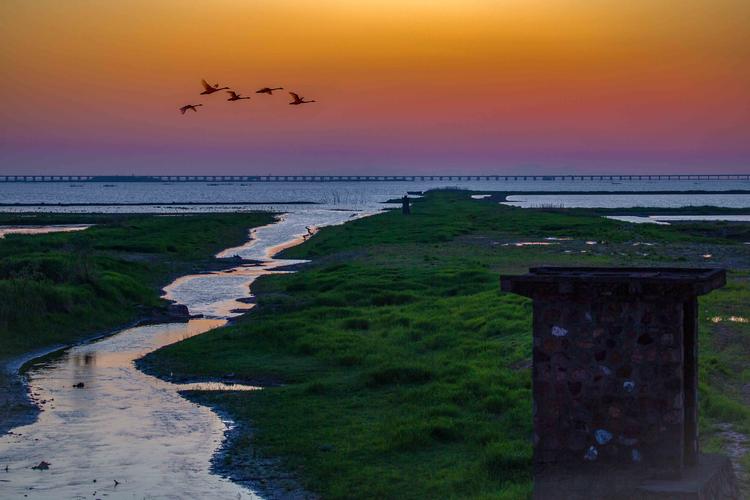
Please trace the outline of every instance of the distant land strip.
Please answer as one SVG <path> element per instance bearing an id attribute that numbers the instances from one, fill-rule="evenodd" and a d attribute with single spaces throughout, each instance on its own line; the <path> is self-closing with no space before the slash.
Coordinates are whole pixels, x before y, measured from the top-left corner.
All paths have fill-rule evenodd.
<path id="1" fill-rule="evenodd" d="M 508 197 L 513 196 L 546 195 L 550 196 L 585 195 L 605 195 L 609 196 L 614 195 L 700 195 L 711 194 L 718 195 L 737 194 L 750 195 L 750 190 L 739 190 L 669 190 L 647 191 L 621 191 L 617 190 L 607 191 L 565 191 L 561 190 L 537 191 L 507 191 L 477 190 L 472 190 L 472 193 L 488 195 L 481 201 L 500 202 L 509 202 Z M 401 199 L 395 199 L 385 200 L 383 203 L 400 203 Z M 408 194 L 421 194 L 422 192 L 413 191 Z"/>
<path id="2" fill-rule="evenodd" d="M 599 190 L 595 191 L 505 191 L 501 193 L 493 193 L 493 199 L 497 197 L 502 197 L 500 201 L 507 201 L 508 196 L 548 195 L 646 195 L 696 195 L 713 194 L 717 195 L 734 194 L 750 194 L 750 190 L 738 189 L 734 190 L 664 190 L 642 191 Z"/>

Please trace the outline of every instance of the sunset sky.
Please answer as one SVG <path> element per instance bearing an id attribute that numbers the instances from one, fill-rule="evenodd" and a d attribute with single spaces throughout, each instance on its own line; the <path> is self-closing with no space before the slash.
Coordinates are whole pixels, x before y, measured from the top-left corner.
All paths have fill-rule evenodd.
<path id="1" fill-rule="evenodd" d="M 750 172 L 750 2 L 746 0 L 393 0 L 1 0 L 0 13 L 0 173 L 230 174 L 359 173 L 573 173 Z M 252 96 L 251 101 L 227 102 L 225 93 L 199 96 L 201 77 Z M 288 94 L 256 95 L 253 91 L 264 86 L 282 86 L 318 103 L 288 106 Z M 198 112 L 181 116 L 176 108 L 188 103 L 204 103 Z"/>

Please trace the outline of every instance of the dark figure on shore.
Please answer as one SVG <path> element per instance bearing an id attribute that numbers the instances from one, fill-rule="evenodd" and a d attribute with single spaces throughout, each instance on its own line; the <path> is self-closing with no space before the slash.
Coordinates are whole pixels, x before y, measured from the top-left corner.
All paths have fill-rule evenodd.
<path id="1" fill-rule="evenodd" d="M 405 215 L 410 215 L 410 200 L 408 196 L 404 195 L 402 198 L 402 214 Z"/>

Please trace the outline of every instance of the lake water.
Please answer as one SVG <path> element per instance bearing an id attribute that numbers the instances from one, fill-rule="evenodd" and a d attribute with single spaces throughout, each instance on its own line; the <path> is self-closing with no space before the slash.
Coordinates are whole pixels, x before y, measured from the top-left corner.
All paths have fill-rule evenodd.
<path id="1" fill-rule="evenodd" d="M 458 188 L 476 191 L 666 191 L 704 190 L 709 191 L 750 190 L 750 181 L 554 181 L 520 181 L 513 181 L 308 182 L 250 183 L 125 183 L 112 184 L 92 183 L 69 184 L 65 183 L 0 183 L 0 205 L 0 211 L 109 212 L 174 212 L 258 210 L 297 211 L 304 206 L 286 205 L 285 202 L 309 202 L 318 204 L 316 208 L 355 210 L 378 210 L 384 200 L 402 197 L 407 191 L 423 191 L 439 188 Z M 522 206 L 587 206 L 606 207 L 708 205 L 750 207 L 750 195 L 708 194 L 674 195 L 554 195 L 526 195 L 513 197 L 513 203 Z M 60 204 L 93 204 L 136 203 L 149 204 L 134 206 L 49 206 Z M 23 204 L 26 206 L 7 206 L 7 204 Z M 28 204 L 45 204 L 44 208 Z"/>

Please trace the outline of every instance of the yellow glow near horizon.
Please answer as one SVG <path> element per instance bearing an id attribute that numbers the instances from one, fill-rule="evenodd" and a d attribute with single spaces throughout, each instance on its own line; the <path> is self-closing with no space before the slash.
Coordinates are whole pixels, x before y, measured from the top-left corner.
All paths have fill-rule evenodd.
<path id="1" fill-rule="evenodd" d="M 226 107 L 203 108 L 198 116 L 221 116 L 211 143 L 242 150 L 245 129 L 262 138 L 270 126 L 274 134 L 302 130 L 315 120 L 317 133 L 308 140 L 334 150 L 349 150 L 371 156 L 395 143 L 405 150 L 417 143 L 416 155 L 460 130 L 455 151 L 483 151 L 483 158 L 502 160 L 510 147 L 515 158 L 572 155 L 592 138 L 608 145 L 614 158 L 626 148 L 664 153 L 680 149 L 682 144 L 706 144 L 706 159 L 713 151 L 742 156 L 741 136 L 748 130 L 747 106 L 750 83 L 750 3 L 744 0 L 622 1 L 606 0 L 394 0 L 378 1 L 310 0 L 220 0 L 214 1 L 158 0 L 102 1 L 84 0 L 6 0 L 0 4 L 0 61 L 7 74 L 0 82 L 2 131 L 16 144 L 31 144 L 43 136 L 54 143 L 148 143 L 155 137 L 187 149 L 206 134 L 196 120 L 174 122 L 174 106 L 198 98 L 196 86 L 202 77 L 249 92 L 261 85 L 286 85 L 327 103 L 307 112 L 302 122 L 290 120 L 286 107 L 264 117 L 262 125 Z M 262 109 L 270 102 L 254 98 L 251 109 Z M 499 136 L 509 144 L 497 146 Z"/>

